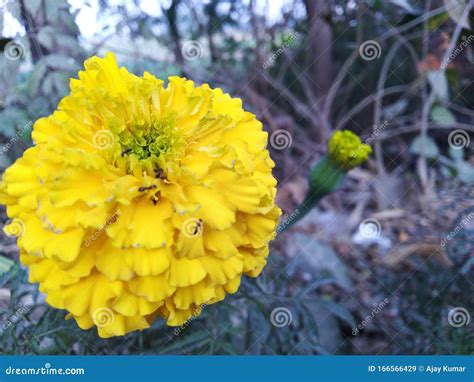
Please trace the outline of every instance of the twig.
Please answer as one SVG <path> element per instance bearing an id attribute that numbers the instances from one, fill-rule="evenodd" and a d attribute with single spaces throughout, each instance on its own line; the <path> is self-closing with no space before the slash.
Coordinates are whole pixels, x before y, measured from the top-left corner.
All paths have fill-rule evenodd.
<path id="1" fill-rule="evenodd" d="M 386 140 L 391 139 L 399 135 L 414 133 L 420 130 L 420 123 L 415 124 L 391 130 L 392 131 L 382 133 L 374 138 L 375 141 L 382 141 Z M 474 132 L 474 126 L 466 124 L 460 123 L 454 123 L 449 125 L 429 124 L 427 129 L 432 130 L 438 129 L 441 130 L 446 130 L 450 131 L 454 128 L 462 129 L 468 131 Z"/>
<path id="2" fill-rule="evenodd" d="M 357 104 L 351 109 L 347 112 L 345 114 L 343 119 L 336 124 L 336 130 L 342 129 L 352 118 L 356 114 L 375 101 L 376 97 L 376 93 L 373 93 L 365 98 Z M 411 89 L 416 85 L 417 81 L 415 81 L 411 84 L 405 85 L 399 85 L 384 89 L 384 97 L 388 95 L 398 93 L 405 92 Z"/>
<path id="3" fill-rule="evenodd" d="M 373 134 L 380 125 L 382 117 L 382 103 L 384 88 L 390 66 L 397 52 L 401 45 L 405 46 L 416 66 L 419 61 L 419 59 L 413 47 L 406 38 L 396 31 L 399 39 L 391 48 L 383 64 L 377 85 L 377 90 L 374 108 L 374 115 Z M 379 174 L 383 171 L 384 167 L 382 150 L 380 142 L 375 142 L 374 148 L 377 170 Z"/>
<path id="4" fill-rule="evenodd" d="M 423 106 L 420 133 L 420 155 L 418 164 L 419 166 L 419 173 L 424 190 L 426 195 L 429 192 L 428 187 L 427 170 L 426 159 L 424 153 L 426 143 L 427 135 L 429 114 L 435 101 L 437 98 L 435 90 L 432 86 L 428 99 Z M 453 52 L 455 48 L 463 27 L 462 23 L 458 23 L 454 31 L 449 45 L 441 62 L 447 62 L 447 61 Z M 469 13 L 472 6 L 469 2 L 464 9 L 462 14 L 461 19 L 465 19 Z M 442 66 L 439 71 L 440 75 L 444 75 L 446 71 L 446 67 Z"/>
<path id="5" fill-rule="evenodd" d="M 354 63 L 359 56 L 359 52 L 357 47 L 351 54 L 344 63 L 337 75 L 327 94 L 325 104 L 324 102 L 323 112 L 329 120 L 333 102 L 336 95 L 344 79 L 348 72 L 348 70 Z"/>
<path id="6" fill-rule="evenodd" d="M 281 96 L 285 98 L 288 102 L 294 109 L 296 112 L 306 119 L 309 115 L 310 118 L 319 119 L 318 115 L 313 113 L 313 111 L 309 108 L 300 100 L 286 87 L 281 83 L 277 82 L 265 73 L 263 73 L 262 78 L 278 91 L 280 92 Z"/>
<path id="7" fill-rule="evenodd" d="M 328 91 L 325 102 L 323 106 L 323 111 L 327 119 L 330 120 L 331 109 L 336 95 L 342 84 L 342 83 L 348 72 L 348 70 L 354 63 L 359 56 L 359 50 L 357 47 L 346 60 L 339 71 L 333 83 Z M 362 38 L 362 33 L 361 24 L 359 23 L 357 27 L 356 42 L 356 46 L 358 47 Z"/>
<path id="8" fill-rule="evenodd" d="M 419 24 L 424 22 L 432 17 L 436 16 L 445 12 L 452 7 L 449 5 L 445 5 L 432 11 L 425 13 L 421 16 L 397 28 L 397 32 L 393 30 L 388 31 L 383 34 L 375 40 L 379 42 L 379 43 L 384 41 L 391 37 L 396 33 L 401 33 Z"/>

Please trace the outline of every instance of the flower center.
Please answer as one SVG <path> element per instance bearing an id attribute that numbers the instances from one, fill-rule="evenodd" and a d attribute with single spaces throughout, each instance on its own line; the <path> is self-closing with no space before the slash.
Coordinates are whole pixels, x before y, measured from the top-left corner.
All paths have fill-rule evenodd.
<path id="1" fill-rule="evenodd" d="M 180 159 L 184 153 L 185 143 L 183 136 L 176 127 L 172 117 L 149 123 L 145 121 L 133 121 L 129 129 L 124 130 L 118 134 L 118 138 L 121 148 L 121 157 L 126 159 L 128 171 L 134 173 L 138 172 L 141 173 L 145 172 L 149 175 L 160 177 L 165 177 L 166 164 Z"/>

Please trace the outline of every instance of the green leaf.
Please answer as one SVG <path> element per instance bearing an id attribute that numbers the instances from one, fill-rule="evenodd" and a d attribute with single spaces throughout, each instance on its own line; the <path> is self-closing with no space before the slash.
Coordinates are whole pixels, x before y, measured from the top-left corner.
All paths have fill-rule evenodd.
<path id="1" fill-rule="evenodd" d="M 7 138 L 13 138 L 15 135 L 15 129 L 14 124 L 12 124 L 10 119 L 4 110 L 3 112 L 0 112 L 0 135 Z"/>
<path id="2" fill-rule="evenodd" d="M 0 170 L 2 170 L 2 171 L 7 168 L 7 167 L 11 165 L 12 162 L 10 158 L 2 152 L 0 150 Z"/>
<path id="3" fill-rule="evenodd" d="M 44 97 L 35 97 L 34 99 L 30 101 L 29 107 L 28 109 L 35 118 L 35 119 L 47 115 L 51 112 L 54 105 L 50 104 L 50 102 Z"/>
<path id="4" fill-rule="evenodd" d="M 450 111 L 450 110 L 445 107 L 437 105 L 438 106 L 433 106 L 430 113 L 432 121 L 436 122 L 441 125 L 445 126 L 449 126 L 455 123 L 456 123 L 456 121 L 455 117 Z"/>
<path id="5" fill-rule="evenodd" d="M 449 149 L 449 155 L 455 162 L 462 161 L 463 161 L 464 155 L 464 150 L 461 148 L 455 148 L 450 146 Z"/>
<path id="6" fill-rule="evenodd" d="M 356 327 L 356 323 L 352 315 L 343 304 L 339 303 L 335 303 L 334 301 L 330 300 L 322 300 L 321 302 L 331 313 L 339 318 L 343 321 L 345 322 L 352 328 Z"/>
<path id="7" fill-rule="evenodd" d="M 431 32 L 436 30 L 450 18 L 449 14 L 447 12 L 443 12 L 443 13 L 437 15 L 430 18 L 428 22 L 428 27 Z"/>
<path id="8" fill-rule="evenodd" d="M 49 22 L 54 24 L 59 21 L 60 17 L 60 8 L 63 7 L 69 7 L 66 0 L 44 0 L 45 1 L 46 15 L 47 19 Z"/>
<path id="9" fill-rule="evenodd" d="M 180 353 L 188 351 L 204 346 L 208 343 L 214 339 L 208 332 L 198 331 L 194 331 L 196 332 L 185 334 L 181 333 L 176 336 L 174 336 L 174 340 L 168 345 L 160 349 L 159 354 L 167 354 Z M 191 331 L 188 327 L 189 333 Z M 183 336 L 184 338 L 180 337 Z"/>
<path id="10" fill-rule="evenodd" d="M 427 75 L 428 76 L 428 80 L 436 95 L 441 101 L 447 101 L 449 96 L 448 83 L 445 74 L 441 71 L 429 71 Z"/>
<path id="11" fill-rule="evenodd" d="M 37 36 L 38 40 L 42 46 L 43 46 L 49 50 L 52 50 L 54 43 L 54 28 L 51 26 L 46 26 L 43 28 L 41 28 Z"/>
<path id="12" fill-rule="evenodd" d="M 28 121 L 28 117 L 24 110 L 14 107 L 9 107 L 0 113 L 0 121 L 1 125 L 0 130 L 0 134 L 8 138 L 12 139 L 16 137 L 18 133 L 17 128 L 23 127 Z"/>
<path id="13" fill-rule="evenodd" d="M 439 149 L 435 141 L 430 137 L 426 137 L 425 141 L 424 150 L 424 155 L 429 158 L 435 158 L 439 156 Z M 413 154 L 417 155 L 421 155 L 421 137 L 419 134 L 412 142 L 410 148 L 410 152 Z"/>
<path id="14" fill-rule="evenodd" d="M 463 161 L 457 161 L 456 163 L 457 177 L 463 182 L 467 184 L 473 184 L 474 182 L 474 165 L 473 167 L 470 163 Z"/>
<path id="15" fill-rule="evenodd" d="M 322 277 L 326 278 L 330 277 L 333 278 L 338 286 L 341 286 L 345 289 L 350 290 L 353 286 L 349 275 L 349 271 L 338 255 L 331 246 L 324 243 L 316 239 L 312 236 L 301 233 L 295 233 L 292 240 L 296 248 L 305 248 L 305 251 L 301 253 L 297 250 L 289 249 L 289 255 L 297 256 L 304 265 L 306 271 L 320 275 L 319 280 L 320 282 Z M 315 284 L 309 286 L 305 294 L 315 287 Z"/>
<path id="16" fill-rule="evenodd" d="M 33 95 L 37 95 L 44 77 L 48 69 L 45 62 L 45 58 L 41 58 L 35 66 L 35 70 L 32 72 L 31 76 L 26 83 L 26 89 L 29 94 Z"/>
<path id="17" fill-rule="evenodd" d="M 334 278 L 329 276 L 325 277 L 324 276 L 319 279 L 318 279 L 311 284 L 302 292 L 301 291 L 301 295 L 309 295 L 319 288 L 323 286 L 334 284 L 332 285 L 339 285 L 338 281 Z"/>
<path id="18" fill-rule="evenodd" d="M 70 57 L 59 54 L 51 54 L 45 57 L 45 64 L 52 68 L 61 70 L 70 71 L 78 70 L 79 68 L 75 61 Z"/>
<path id="19" fill-rule="evenodd" d="M 54 92 L 54 88 L 53 73 L 51 73 L 45 78 L 42 84 L 41 88 L 44 93 L 48 95 L 48 94 L 52 94 Z"/>
<path id="20" fill-rule="evenodd" d="M 31 15 L 31 16 L 35 16 L 41 6 L 42 0 L 29 0 L 24 3 L 27 10 Z"/>
<path id="21" fill-rule="evenodd" d="M 69 35 L 59 34 L 55 36 L 55 37 L 57 44 L 61 46 L 69 49 L 69 51 L 74 51 L 74 52 L 82 50 L 82 48 L 77 41 L 75 37 Z"/>
<path id="22" fill-rule="evenodd" d="M 74 35 L 78 35 L 80 32 L 78 27 L 75 21 L 75 18 L 79 12 L 79 10 L 77 10 L 74 14 L 68 13 L 62 15 L 61 23 L 65 25 L 66 26 L 69 33 L 69 34 Z"/>
<path id="23" fill-rule="evenodd" d="M 0 276 L 1 276 L 9 271 L 13 267 L 14 263 L 14 261 L 3 256 L 0 256 Z"/>

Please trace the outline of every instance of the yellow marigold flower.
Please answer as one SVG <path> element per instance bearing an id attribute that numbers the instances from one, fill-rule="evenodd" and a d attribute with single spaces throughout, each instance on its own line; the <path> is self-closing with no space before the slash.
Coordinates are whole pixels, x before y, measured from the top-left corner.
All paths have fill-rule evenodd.
<path id="1" fill-rule="evenodd" d="M 87 60 L 77 79 L 71 79 L 71 94 L 63 98 L 54 114 L 36 121 L 32 135 L 35 145 L 5 171 L 0 187 L 0 201 L 7 206 L 8 216 L 13 219 L 4 230 L 18 237 L 21 262 L 30 268 L 30 282 L 38 282 L 50 305 L 68 311 L 82 329 L 97 326 L 100 337 L 109 337 L 147 328 L 156 317 L 161 316 L 172 326 L 178 326 L 200 312 L 200 306 L 213 304 L 238 289 L 243 274 L 255 277 L 263 270 L 269 252 L 268 243 L 274 236 L 280 209 L 275 205 L 276 181 L 272 174 L 273 163 L 266 148 L 267 135 L 254 115 L 243 110 L 241 101 L 205 84 L 197 87 L 186 78 L 170 77 L 167 84 L 148 73 L 138 77 L 119 67 L 113 54 L 109 53 L 104 59 L 96 57 Z"/>
<path id="2" fill-rule="evenodd" d="M 372 150 L 370 146 L 364 143 L 362 143 L 359 137 L 350 131 L 345 130 L 335 132 L 328 142 L 328 155 L 333 162 L 347 171 L 359 165 L 367 160 Z"/>

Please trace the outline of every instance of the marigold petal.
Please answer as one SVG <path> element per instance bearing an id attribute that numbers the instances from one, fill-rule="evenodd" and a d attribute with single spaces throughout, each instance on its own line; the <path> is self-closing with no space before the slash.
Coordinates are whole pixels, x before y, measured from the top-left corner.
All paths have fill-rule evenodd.
<path id="1" fill-rule="evenodd" d="M 170 275 L 169 279 L 170 285 L 177 287 L 185 287 L 196 284 L 200 281 L 206 277 L 206 270 L 205 268 L 199 259 L 177 258 L 173 258 L 171 265 L 170 271 Z"/>

